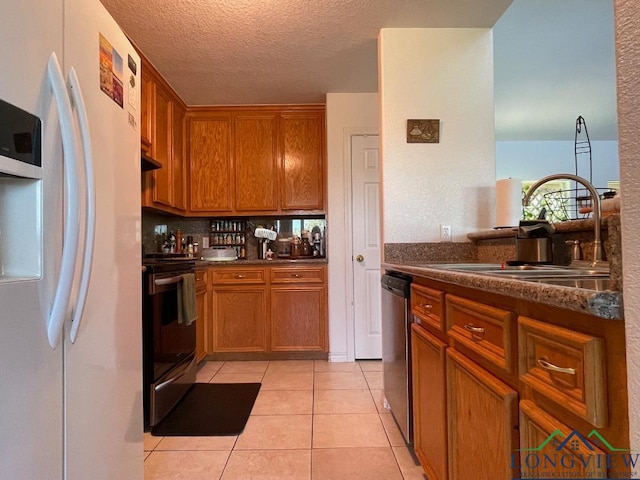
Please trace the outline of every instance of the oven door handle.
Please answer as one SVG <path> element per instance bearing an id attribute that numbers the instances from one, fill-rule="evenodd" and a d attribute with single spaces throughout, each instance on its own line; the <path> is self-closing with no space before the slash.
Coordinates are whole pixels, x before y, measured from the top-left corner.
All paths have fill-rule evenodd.
<path id="1" fill-rule="evenodd" d="M 181 276 L 173 276 L 171 277 L 162 278 L 158 279 L 154 279 L 154 284 L 159 286 L 166 285 L 176 284 L 183 280 Z"/>
<path id="2" fill-rule="evenodd" d="M 194 366 L 196 360 L 195 356 L 177 372 L 172 375 L 172 377 L 158 385 L 153 389 L 157 392 L 162 390 L 169 385 L 173 383 L 180 378 L 183 374 Z"/>

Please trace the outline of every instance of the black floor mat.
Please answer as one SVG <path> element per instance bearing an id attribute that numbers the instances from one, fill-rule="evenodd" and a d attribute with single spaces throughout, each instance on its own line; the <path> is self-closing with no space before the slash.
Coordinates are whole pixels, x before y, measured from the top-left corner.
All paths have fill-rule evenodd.
<path id="1" fill-rule="evenodd" d="M 169 414 L 150 431 L 153 436 L 227 436 L 240 434 L 244 429 L 260 388 L 261 383 L 233 384 L 223 384 L 195 383 Z"/>

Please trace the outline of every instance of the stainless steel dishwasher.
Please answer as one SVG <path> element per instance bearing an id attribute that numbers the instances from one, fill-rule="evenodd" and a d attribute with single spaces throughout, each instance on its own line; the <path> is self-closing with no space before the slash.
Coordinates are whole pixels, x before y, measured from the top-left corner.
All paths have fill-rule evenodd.
<path id="1" fill-rule="evenodd" d="M 381 277 L 382 329 L 382 355 L 385 407 L 389 408 L 404 437 L 407 444 L 413 444 L 412 405 L 411 370 L 410 327 L 413 318 L 410 312 L 410 285 L 413 278 L 396 272 L 388 272 Z"/>

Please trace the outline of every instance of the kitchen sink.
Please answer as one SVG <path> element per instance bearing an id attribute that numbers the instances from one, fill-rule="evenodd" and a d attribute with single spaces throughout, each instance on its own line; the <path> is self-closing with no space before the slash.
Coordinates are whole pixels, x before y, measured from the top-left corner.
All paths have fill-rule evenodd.
<path id="1" fill-rule="evenodd" d="M 539 265 L 512 265 L 484 263 L 451 263 L 449 264 L 431 264 L 429 268 L 472 273 L 476 275 L 487 275 L 501 278 L 552 284 L 557 285 L 572 286 L 580 288 L 589 288 L 597 290 L 605 290 L 609 281 L 609 269 L 600 267 L 596 268 L 583 264 L 576 266 Z"/>
<path id="2" fill-rule="evenodd" d="M 512 271 L 510 270 L 501 270 L 479 271 L 487 274 L 519 278 L 542 278 L 546 277 L 559 278 L 590 277 L 609 277 L 609 272 L 607 271 L 596 269 L 569 269 L 557 268 L 559 269 L 545 269 L 523 270 Z"/>
<path id="3" fill-rule="evenodd" d="M 543 270 L 553 269 L 557 267 L 550 265 L 510 265 L 498 263 L 448 263 L 444 264 L 428 264 L 429 268 L 450 270 L 471 271 L 469 272 L 478 271 L 488 272 L 491 271 L 520 271 Z"/>

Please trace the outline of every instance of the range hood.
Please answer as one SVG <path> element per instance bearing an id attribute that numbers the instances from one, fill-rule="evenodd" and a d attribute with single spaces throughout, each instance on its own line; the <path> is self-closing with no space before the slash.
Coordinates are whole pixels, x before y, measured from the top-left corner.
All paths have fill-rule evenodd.
<path id="1" fill-rule="evenodd" d="M 148 156 L 143 152 L 141 150 L 141 171 L 145 171 L 152 170 L 160 168 L 162 168 L 162 164 L 156 160 Z"/>

